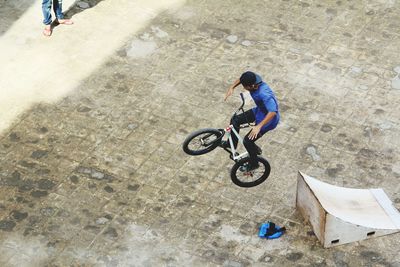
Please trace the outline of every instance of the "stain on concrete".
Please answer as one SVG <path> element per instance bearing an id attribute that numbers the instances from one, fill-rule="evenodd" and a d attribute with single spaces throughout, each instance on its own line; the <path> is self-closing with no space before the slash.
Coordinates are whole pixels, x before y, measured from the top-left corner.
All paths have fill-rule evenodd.
<path id="1" fill-rule="evenodd" d="M 33 180 L 29 179 L 24 179 L 26 180 L 21 180 L 21 181 L 18 186 L 18 191 L 21 192 L 26 192 L 30 191 L 35 188 L 35 182 Z"/>
<path id="2" fill-rule="evenodd" d="M 36 159 L 40 159 L 47 156 L 49 152 L 46 150 L 35 150 L 37 151 L 33 151 L 31 155 L 31 158 Z"/>
<path id="3" fill-rule="evenodd" d="M 337 175 L 345 169 L 345 166 L 341 164 L 336 164 L 336 167 L 332 168 L 327 168 L 326 170 L 326 174 L 330 177 L 337 177 Z"/>
<path id="4" fill-rule="evenodd" d="M 114 239 L 118 237 L 119 236 L 117 231 L 116 229 L 112 227 L 108 227 L 103 233 L 104 236 Z"/>
<path id="5" fill-rule="evenodd" d="M 34 197 L 35 198 L 39 198 L 44 197 L 48 195 L 48 192 L 47 191 L 39 190 L 35 190 L 33 191 L 32 191 L 30 195 Z"/>
<path id="6" fill-rule="evenodd" d="M 128 185 L 127 188 L 129 191 L 137 191 L 140 187 L 140 185 L 139 184 L 136 184 L 132 185 Z"/>
<path id="7" fill-rule="evenodd" d="M 25 160 L 22 160 L 18 162 L 19 165 L 23 167 L 25 167 L 29 169 L 33 169 L 37 167 L 37 164 L 36 163 Z"/>
<path id="8" fill-rule="evenodd" d="M 8 232 L 11 232 L 14 228 L 16 225 L 16 223 L 14 221 L 10 220 L 1 220 L 0 223 L 0 230 Z"/>
<path id="9" fill-rule="evenodd" d="M 17 210 L 13 210 L 12 212 L 11 210 L 10 217 L 11 217 L 17 222 L 19 222 L 23 220 L 28 217 L 28 213 L 26 212 L 21 212 Z"/>
<path id="10" fill-rule="evenodd" d="M 333 127 L 331 125 L 327 124 L 323 124 L 321 127 L 321 131 L 327 133 L 332 131 Z"/>
<path id="11" fill-rule="evenodd" d="M 48 179 L 41 179 L 37 181 L 37 185 L 39 189 L 44 190 L 49 190 L 53 189 L 56 184 L 52 181 Z"/>
<path id="12" fill-rule="evenodd" d="M 361 148 L 363 149 L 359 150 L 358 155 L 371 159 L 373 159 L 377 157 L 378 156 L 377 152 L 374 151 L 368 148 Z"/>
<path id="13" fill-rule="evenodd" d="M 385 258 L 384 256 L 379 253 L 375 251 L 367 250 L 363 251 L 361 251 L 360 256 L 361 259 L 372 266 L 375 265 L 385 266 L 387 267 L 392 266 Z"/>
<path id="14" fill-rule="evenodd" d="M 73 175 L 69 177 L 70 181 L 74 184 L 78 184 L 79 183 L 79 179 L 78 176 L 74 175 Z"/>
<path id="15" fill-rule="evenodd" d="M 11 133 L 10 133 L 9 137 L 10 141 L 15 142 L 19 142 L 21 139 L 18 133 L 14 132 L 13 132 Z"/>
<path id="16" fill-rule="evenodd" d="M 110 185 L 109 187 L 108 185 L 104 187 L 104 191 L 106 191 L 108 193 L 113 193 L 114 191 L 114 190 Z"/>
<path id="17" fill-rule="evenodd" d="M 289 261 L 296 262 L 298 261 L 304 256 L 303 253 L 299 252 L 292 252 L 290 253 L 285 256 Z"/>

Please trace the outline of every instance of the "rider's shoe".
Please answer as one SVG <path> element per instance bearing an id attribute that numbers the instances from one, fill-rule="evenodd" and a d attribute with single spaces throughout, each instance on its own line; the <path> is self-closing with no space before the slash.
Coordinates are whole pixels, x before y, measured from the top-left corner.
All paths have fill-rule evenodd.
<path id="1" fill-rule="evenodd" d="M 259 166 L 258 162 L 257 164 L 250 164 L 248 163 L 239 167 L 239 170 L 243 172 L 249 172 L 254 170 L 258 168 Z"/>
<path id="2" fill-rule="evenodd" d="M 257 146 L 257 155 L 261 155 L 262 153 L 262 149 L 261 148 Z"/>

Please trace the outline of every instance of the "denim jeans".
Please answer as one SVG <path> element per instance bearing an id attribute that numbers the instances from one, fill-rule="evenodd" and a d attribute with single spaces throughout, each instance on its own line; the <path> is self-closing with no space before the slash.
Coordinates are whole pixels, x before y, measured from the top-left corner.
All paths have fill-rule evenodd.
<path id="1" fill-rule="evenodd" d="M 63 19 L 62 8 L 62 0 L 42 0 L 42 10 L 44 18 L 43 22 L 45 25 L 49 25 L 52 23 L 51 8 L 51 7 L 53 3 L 53 8 L 55 15 L 57 19 Z"/>

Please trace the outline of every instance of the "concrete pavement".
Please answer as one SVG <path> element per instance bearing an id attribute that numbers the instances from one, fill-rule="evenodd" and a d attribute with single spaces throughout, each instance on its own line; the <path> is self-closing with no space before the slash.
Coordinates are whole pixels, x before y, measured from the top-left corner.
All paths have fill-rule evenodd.
<path id="1" fill-rule="evenodd" d="M 76 25 L 69 27 L 57 27 L 51 39 L 41 36 L 39 0 L 12 16 L 5 17 L 0 42 L 1 59 L 0 210 L 0 266 L 400 266 L 398 234 L 324 250 L 294 207 L 297 170 L 302 171 L 331 184 L 359 188 L 382 187 L 399 209 L 400 145 L 399 86 L 400 4 L 396 1 L 164 1 L 152 6 L 153 1 L 104 0 L 72 17 Z M 186 156 L 181 149 L 182 140 L 193 130 L 206 127 L 224 127 L 239 102 L 238 92 L 225 103 L 223 97 L 230 83 L 248 68 L 260 73 L 277 93 L 282 113 L 281 125 L 258 142 L 272 165 L 271 175 L 263 185 L 249 189 L 239 188 L 230 181 L 229 173 L 232 163 L 224 152 L 218 151 L 199 157 Z M 265 240 L 257 238 L 257 226 L 268 219 L 286 227 L 288 232 L 278 240 Z M 1 10 L 10 8 L 11 3 L 2 0 Z M 47 71 L 56 76 L 61 79 L 48 79 Z"/>

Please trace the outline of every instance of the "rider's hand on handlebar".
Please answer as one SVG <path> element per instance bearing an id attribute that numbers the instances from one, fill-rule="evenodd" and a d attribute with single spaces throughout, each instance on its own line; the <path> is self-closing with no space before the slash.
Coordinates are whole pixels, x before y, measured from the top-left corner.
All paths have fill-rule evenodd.
<path id="1" fill-rule="evenodd" d="M 233 86 L 232 88 L 231 86 L 226 93 L 225 96 L 224 101 L 226 101 L 228 97 L 232 95 L 234 90 Z"/>

